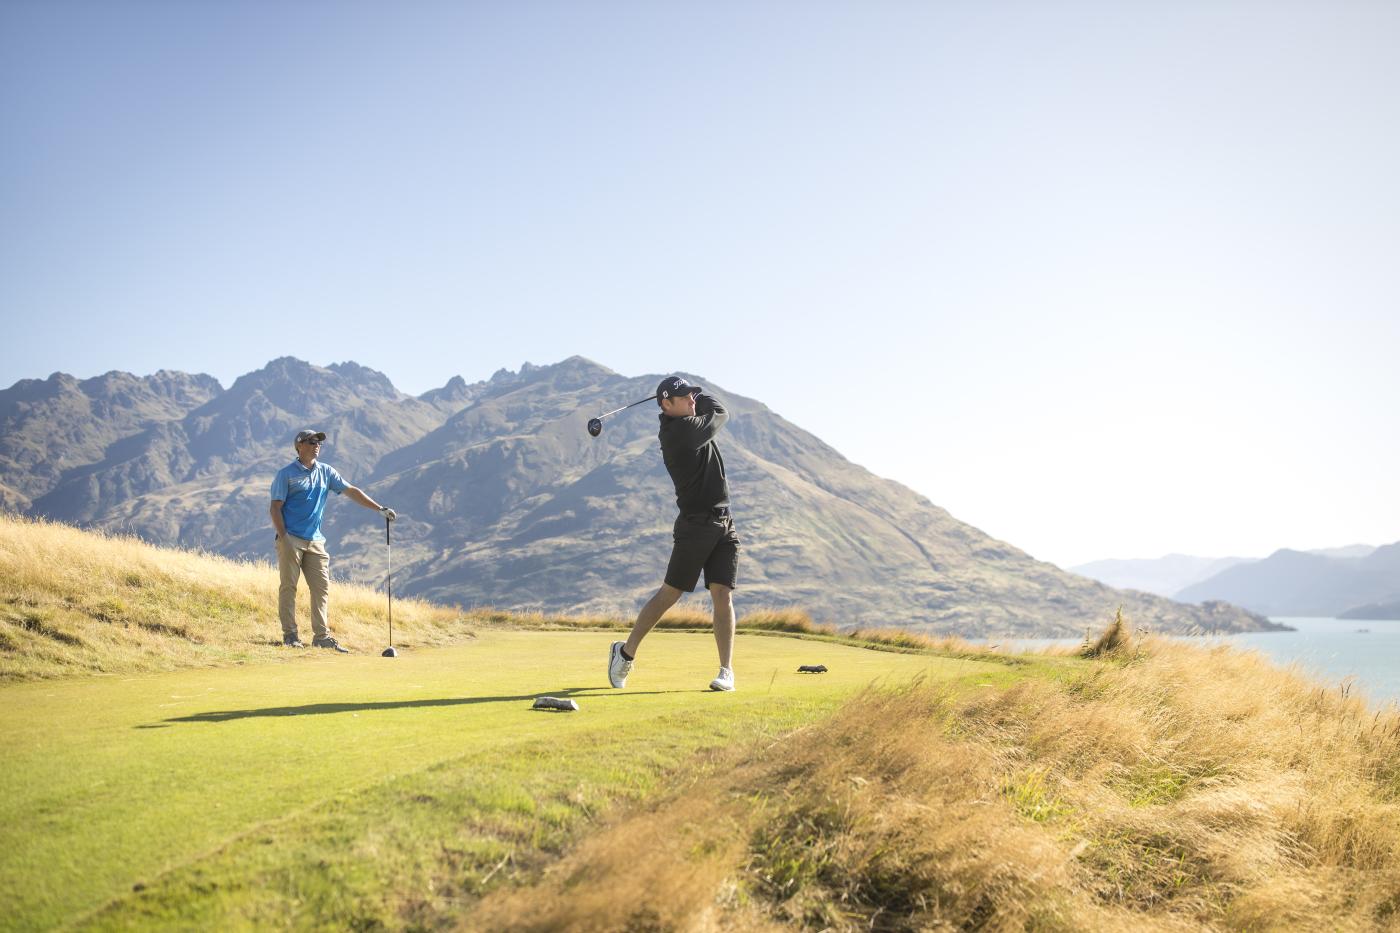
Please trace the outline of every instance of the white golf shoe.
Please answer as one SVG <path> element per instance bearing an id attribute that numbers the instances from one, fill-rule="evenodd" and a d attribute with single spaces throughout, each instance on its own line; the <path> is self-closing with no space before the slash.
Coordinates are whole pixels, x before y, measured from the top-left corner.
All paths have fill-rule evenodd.
<path id="1" fill-rule="evenodd" d="M 627 678 L 633 666 L 633 662 L 626 659 L 622 653 L 624 642 L 618 641 L 611 644 L 609 655 L 608 675 L 611 686 L 615 688 L 625 688 Z"/>
<path id="2" fill-rule="evenodd" d="M 735 680 L 733 671 L 729 668 L 725 667 L 721 667 L 716 678 L 711 681 L 709 686 L 712 691 L 733 691 L 735 688 Z"/>

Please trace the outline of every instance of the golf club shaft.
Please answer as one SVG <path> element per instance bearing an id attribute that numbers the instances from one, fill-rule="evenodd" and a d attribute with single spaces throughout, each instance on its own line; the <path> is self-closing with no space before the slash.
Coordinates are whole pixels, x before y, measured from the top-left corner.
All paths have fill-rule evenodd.
<path id="1" fill-rule="evenodd" d="M 392 551 L 390 537 L 390 519 L 386 516 L 386 558 L 387 562 L 386 585 L 388 604 L 389 647 L 393 648 L 392 617 Z"/>
<path id="2" fill-rule="evenodd" d="M 630 404 L 598 416 L 599 419 L 605 418 L 645 402 L 655 400 L 655 395 L 638 400 Z"/>

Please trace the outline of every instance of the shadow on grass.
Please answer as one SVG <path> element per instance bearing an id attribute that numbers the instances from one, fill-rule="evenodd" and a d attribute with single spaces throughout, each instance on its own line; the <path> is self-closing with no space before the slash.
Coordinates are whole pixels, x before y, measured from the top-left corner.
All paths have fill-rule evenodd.
<path id="1" fill-rule="evenodd" d="M 326 703 L 239 710 L 212 711 L 167 719 L 157 723 L 135 726 L 136 730 L 165 728 L 174 723 L 228 722 L 241 719 L 333 714 L 351 712 L 462 706 L 490 703 L 532 701 L 541 696 L 568 697 L 595 695 L 613 695 L 617 697 L 642 696 L 689 692 L 710 692 L 677 690 L 663 691 L 633 691 L 618 693 L 608 688 L 592 687 L 573 687 L 521 695 L 449 698 L 348 703 Z"/>

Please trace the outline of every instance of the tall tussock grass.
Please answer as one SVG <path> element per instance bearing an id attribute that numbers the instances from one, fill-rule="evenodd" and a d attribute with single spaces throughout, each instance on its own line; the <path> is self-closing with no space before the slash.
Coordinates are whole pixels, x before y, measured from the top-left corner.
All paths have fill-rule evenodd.
<path id="1" fill-rule="evenodd" d="M 278 571 L 271 563 L 231 560 L 206 553 L 158 547 L 129 536 L 112 535 L 0 512 L 0 682 L 99 673 L 137 673 L 285 658 L 277 612 Z M 542 629 L 627 629 L 631 618 L 504 611 L 488 607 L 464 610 L 398 596 L 393 602 L 395 644 L 408 649 L 457 643 L 491 627 Z M 387 637 L 387 596 L 377 589 L 333 578 L 330 597 L 331 633 L 354 650 L 379 650 Z M 835 628 L 816 624 L 801 609 L 758 609 L 739 618 L 739 629 L 836 637 Z M 662 618 L 660 629 L 710 630 L 710 613 L 679 607 Z M 307 588 L 301 585 L 297 613 L 302 639 L 311 640 Z"/>
<path id="2" fill-rule="evenodd" d="M 1130 626 L 1119 606 L 1114 618 L 1097 638 L 1086 642 L 1080 653 L 1083 657 L 1092 659 L 1108 656 L 1125 656 L 1134 646 L 1134 637 Z"/>
<path id="3" fill-rule="evenodd" d="M 100 673 L 133 673 L 285 657 L 277 613 L 278 572 L 272 564 L 234 561 L 208 554 L 153 546 L 133 537 L 101 534 L 61 524 L 0 513 L 0 681 Z M 382 591 L 333 579 L 330 605 L 332 633 L 345 643 L 366 650 L 380 646 L 386 637 L 387 600 Z M 408 645 L 445 644 L 471 636 L 471 628 L 486 620 L 418 600 L 394 599 L 395 640 Z M 303 638 L 310 639 L 307 593 L 303 583 L 297 612 Z"/>
<path id="4" fill-rule="evenodd" d="M 587 839 L 535 885 L 494 893 L 463 924 L 469 929 L 678 930 L 716 929 L 1361 930 L 1400 928 L 1400 711 L 1376 711 L 1347 690 L 1321 688 L 1250 653 L 1146 637 L 1124 663 L 1096 664 L 1065 680 L 1025 679 L 1011 687 L 958 694 L 927 684 L 864 693 L 824 723 L 763 749 L 749 749 Z"/>

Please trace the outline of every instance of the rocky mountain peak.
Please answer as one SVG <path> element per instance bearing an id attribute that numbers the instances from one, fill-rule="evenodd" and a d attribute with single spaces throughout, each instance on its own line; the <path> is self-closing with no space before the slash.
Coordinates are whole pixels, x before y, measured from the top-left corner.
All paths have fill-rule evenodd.
<path id="1" fill-rule="evenodd" d="M 22 379 L 17 381 L 10 387 L 0 392 L 0 406 L 7 402 L 33 402 L 56 398 L 65 392 L 77 392 L 78 382 L 72 375 L 60 372 L 55 372 L 45 379 Z"/>
<path id="2" fill-rule="evenodd" d="M 399 393 L 387 376 L 380 372 L 352 361 L 330 364 L 326 369 L 341 376 L 351 383 L 374 392 L 381 397 L 396 397 Z"/>
<path id="3" fill-rule="evenodd" d="M 376 403 L 397 402 L 404 397 L 383 374 L 353 362 L 339 363 L 323 368 L 291 356 L 274 359 L 261 369 L 238 378 L 216 405 L 223 410 L 241 410 L 251 405 L 268 405 L 285 412 L 303 412 L 312 419 L 323 418 L 336 411 Z"/>
<path id="4" fill-rule="evenodd" d="M 482 384 L 474 386 L 469 386 L 461 375 L 457 375 L 451 378 L 440 388 L 430 390 L 418 396 L 419 400 L 433 405 L 460 406 L 478 394 Z"/>
<path id="5" fill-rule="evenodd" d="M 285 384 L 306 384 L 313 378 L 317 367 L 296 357 L 286 356 L 272 360 L 260 369 L 245 374 L 237 378 L 227 391 L 229 395 L 239 399 L 270 386 Z"/>

